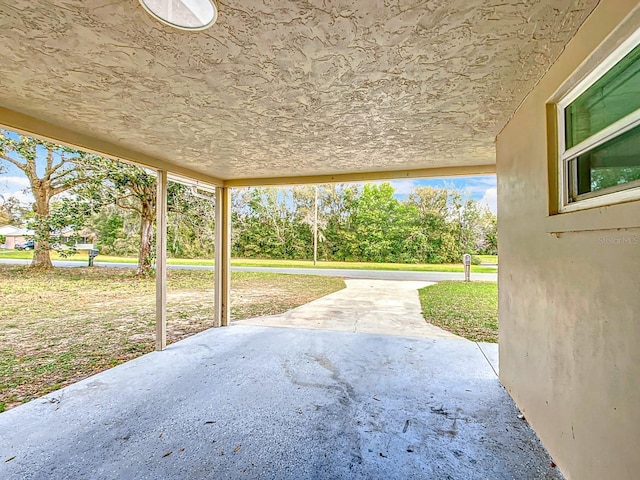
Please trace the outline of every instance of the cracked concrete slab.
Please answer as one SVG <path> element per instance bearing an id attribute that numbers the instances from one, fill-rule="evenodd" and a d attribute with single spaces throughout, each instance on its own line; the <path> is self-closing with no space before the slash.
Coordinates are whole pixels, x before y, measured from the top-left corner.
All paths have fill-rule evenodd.
<path id="1" fill-rule="evenodd" d="M 560 472 L 550 466 L 550 458 L 526 422 L 517 418 L 519 412 L 476 345 L 466 340 L 421 338 L 238 325 L 210 330 L 169 346 L 165 352 L 154 352 L 23 405 L 0 414 L 0 479 L 157 479 L 161 478 L 220 479 L 465 479 L 562 479 Z"/>
<path id="2" fill-rule="evenodd" d="M 368 333 L 426 338 L 461 339 L 461 338 L 426 322 L 422 316 L 420 303 L 417 290 L 435 283 L 432 282 L 352 279 L 345 279 L 346 288 L 279 315 L 264 316 L 238 321 L 246 325 L 272 326 L 315 329 L 359 333 Z"/>

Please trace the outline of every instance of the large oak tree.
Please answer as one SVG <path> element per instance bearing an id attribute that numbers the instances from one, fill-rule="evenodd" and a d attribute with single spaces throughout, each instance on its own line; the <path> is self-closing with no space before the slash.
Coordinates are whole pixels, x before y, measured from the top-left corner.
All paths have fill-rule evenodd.
<path id="1" fill-rule="evenodd" d="M 88 181 L 92 175 L 93 167 L 101 161 L 98 156 L 34 138 L 12 133 L 4 130 L 0 130 L 0 160 L 17 168 L 27 177 L 34 200 L 33 206 L 34 218 L 32 224 L 34 231 L 35 251 L 31 266 L 39 268 L 51 268 L 50 249 L 50 240 L 52 233 L 52 227 L 50 211 L 52 198 Z"/>

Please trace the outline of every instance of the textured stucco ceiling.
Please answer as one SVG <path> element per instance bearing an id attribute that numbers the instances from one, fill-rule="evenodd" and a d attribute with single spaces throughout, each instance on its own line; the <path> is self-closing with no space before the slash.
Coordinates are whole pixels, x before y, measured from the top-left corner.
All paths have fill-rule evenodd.
<path id="1" fill-rule="evenodd" d="M 211 29 L 199 33 L 180 32 L 153 20 L 135 0 L 0 0 L 0 105 L 222 179 L 381 171 L 495 163 L 493 138 L 595 6 L 597 0 L 309 0 L 220 0 L 218 21 Z"/>

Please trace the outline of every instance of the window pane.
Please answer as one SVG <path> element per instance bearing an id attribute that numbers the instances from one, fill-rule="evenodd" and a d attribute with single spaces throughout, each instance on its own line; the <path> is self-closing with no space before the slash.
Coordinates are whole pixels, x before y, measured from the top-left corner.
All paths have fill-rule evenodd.
<path id="1" fill-rule="evenodd" d="M 640 180 L 640 125 L 627 132 L 570 161 L 575 165 L 575 170 L 570 167 L 570 172 L 576 177 L 574 182 L 576 192 L 571 196 L 579 195 L 622 185 Z"/>
<path id="2" fill-rule="evenodd" d="M 565 108 L 565 125 L 566 149 L 571 148 L 589 137 L 627 115 L 640 108 L 640 45 L 638 45 L 602 77 Z"/>

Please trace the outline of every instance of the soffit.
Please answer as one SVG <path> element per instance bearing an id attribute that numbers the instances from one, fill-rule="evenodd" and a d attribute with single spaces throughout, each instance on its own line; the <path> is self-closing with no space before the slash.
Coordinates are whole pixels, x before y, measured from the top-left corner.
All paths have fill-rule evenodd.
<path id="1" fill-rule="evenodd" d="M 224 179 L 336 174 L 494 164 L 494 137 L 555 59 L 598 1 L 594 0 L 474 0 L 390 1 L 358 0 L 311 1 L 261 0 L 220 0 L 218 23 L 203 32 L 181 32 L 154 21 L 135 0 L 17 0 L 0 2 L 0 60 L 4 68 L 0 77 L 0 105 L 86 136 L 106 141 L 183 168 Z"/>

